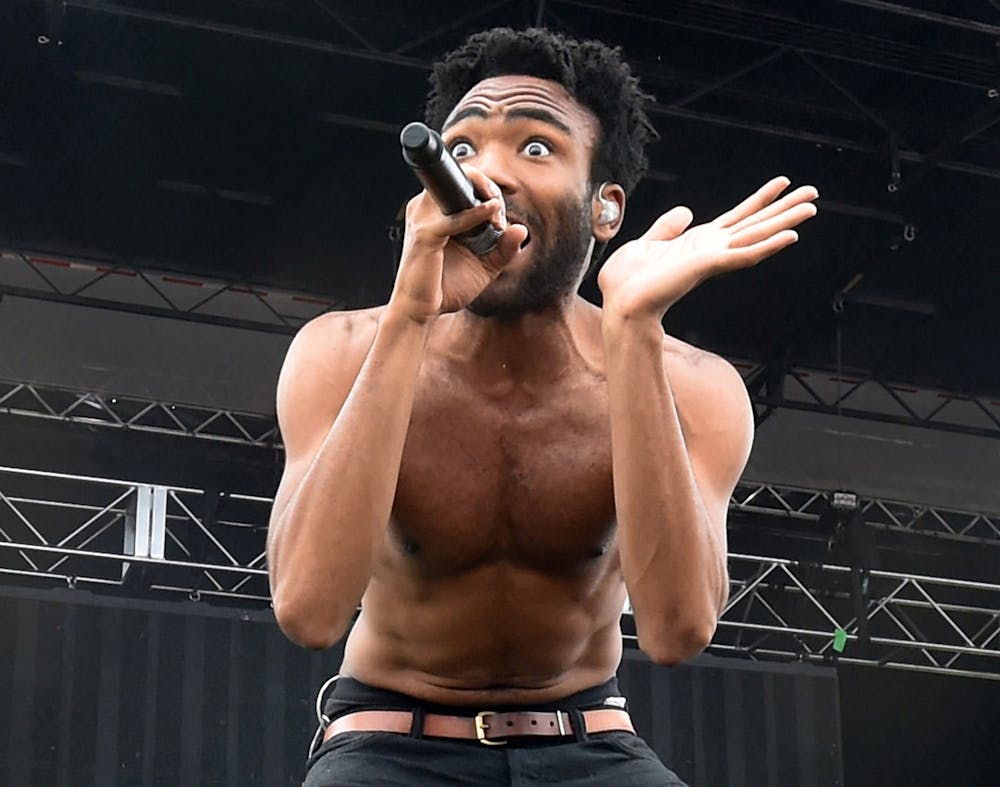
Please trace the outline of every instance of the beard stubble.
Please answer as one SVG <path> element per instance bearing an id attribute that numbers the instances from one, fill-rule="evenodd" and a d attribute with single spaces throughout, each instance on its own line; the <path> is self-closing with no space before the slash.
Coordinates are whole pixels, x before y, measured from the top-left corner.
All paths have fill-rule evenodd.
<path id="1" fill-rule="evenodd" d="M 468 305 L 468 310 L 481 317 L 507 319 L 552 308 L 575 292 L 592 239 L 591 232 L 590 200 L 571 196 L 562 201 L 557 207 L 554 232 L 545 233 L 543 237 L 531 236 L 534 258 L 532 266 L 523 273 L 512 292 L 493 283 Z M 545 227 L 541 223 L 519 210 L 515 203 L 507 205 L 510 214 L 524 217 L 531 227 Z"/>

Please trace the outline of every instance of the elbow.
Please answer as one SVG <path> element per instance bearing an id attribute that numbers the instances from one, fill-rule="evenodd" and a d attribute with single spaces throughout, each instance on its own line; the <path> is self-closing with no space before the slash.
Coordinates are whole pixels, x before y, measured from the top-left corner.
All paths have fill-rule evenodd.
<path id="1" fill-rule="evenodd" d="M 304 610 L 278 598 L 276 595 L 273 602 L 275 617 L 279 627 L 288 639 L 300 647 L 316 651 L 328 649 L 338 643 L 346 631 L 350 618 L 342 622 L 325 621 L 312 610 Z"/>
<path id="2" fill-rule="evenodd" d="M 640 628 L 638 642 L 640 648 L 647 657 L 656 664 L 673 667 L 690 660 L 705 650 L 711 642 L 715 631 L 715 623 L 709 626 L 702 625 L 683 628 L 674 626 L 655 635 L 644 635 Z"/>
<path id="3" fill-rule="evenodd" d="M 340 640 L 341 636 L 317 629 L 313 627 L 300 627 L 279 622 L 279 627 L 290 641 L 302 648 L 314 651 L 321 651 L 330 648 Z"/>

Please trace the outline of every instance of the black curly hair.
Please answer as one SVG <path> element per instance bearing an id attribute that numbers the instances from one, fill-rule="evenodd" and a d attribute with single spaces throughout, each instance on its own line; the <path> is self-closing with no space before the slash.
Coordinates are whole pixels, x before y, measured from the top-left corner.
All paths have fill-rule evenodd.
<path id="1" fill-rule="evenodd" d="M 424 120 L 433 128 L 440 129 L 451 111 L 472 87 L 484 79 L 509 74 L 533 76 L 559 83 L 581 104 L 594 113 L 600 124 L 600 133 L 591 164 L 591 186 L 604 181 L 617 182 L 630 194 L 648 168 L 645 145 L 658 136 L 646 112 L 654 98 L 639 88 L 638 79 L 623 60 L 621 50 L 593 40 L 579 41 L 543 28 L 516 30 L 504 27 L 473 34 L 459 47 L 434 64 Z"/>

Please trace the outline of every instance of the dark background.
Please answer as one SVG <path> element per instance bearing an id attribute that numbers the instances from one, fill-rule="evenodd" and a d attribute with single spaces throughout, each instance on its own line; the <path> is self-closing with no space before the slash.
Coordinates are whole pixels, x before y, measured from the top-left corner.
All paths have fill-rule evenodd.
<path id="1" fill-rule="evenodd" d="M 2 0 L 0 7 L 0 242 L 4 247 L 106 260 L 116 264 L 314 294 L 342 309 L 383 303 L 393 280 L 391 229 L 415 183 L 399 162 L 396 134 L 403 123 L 420 117 L 429 63 L 477 28 L 535 23 L 620 45 L 658 102 L 654 115 L 662 139 L 652 150 L 653 170 L 629 203 L 623 239 L 640 233 L 659 212 L 682 202 L 709 219 L 776 173 L 819 187 L 820 210 L 797 246 L 762 267 L 707 283 L 669 313 L 666 327 L 677 336 L 723 354 L 881 377 L 1000 401 L 996 305 L 1000 290 L 996 229 L 1000 208 L 1000 11 L 992 0 L 825 1 L 496 2 L 486 4 L 264 0 L 177 2 L 165 0 Z M 838 666 L 845 783 L 849 785 L 993 784 L 999 771 L 1000 682 Z M 272 492 L 281 455 L 256 449 L 178 444 L 171 438 L 101 433 L 74 425 L 44 425 L 5 420 L 0 450 L 5 462 L 27 466 Z M 990 550 L 950 551 L 939 573 L 956 576 L 974 564 L 979 578 L 997 578 Z M 26 640 L 9 626 L 0 640 L 12 659 Z M 14 723 L 7 732 L 12 747 L 26 738 Z M 71 367 L 76 360 L 68 350 L 52 361 Z M 85 715 L 80 726 L 92 736 L 93 718 Z M 788 776 L 776 784 L 807 783 Z"/>
<path id="2" fill-rule="evenodd" d="M 294 785 L 301 783 L 306 750 L 315 728 L 314 695 L 325 680 L 337 672 L 343 647 L 312 654 L 288 643 L 267 613 L 214 610 L 205 605 L 98 599 L 82 593 L 0 595 L 0 626 L 12 636 L 0 643 L 0 652 L 12 670 L 0 674 L 0 770 L 4 785 L 135 787 Z M 829 787 L 843 786 L 836 672 L 829 667 L 740 663 L 704 656 L 677 669 L 658 667 L 630 648 L 620 670 L 620 687 L 630 698 L 635 727 L 665 761 L 690 784 L 718 787 L 804 784 Z"/>
<path id="3" fill-rule="evenodd" d="M 845 367 L 876 370 L 896 380 L 939 385 L 957 393 L 1000 394 L 1000 367 L 995 361 L 997 278 L 994 230 L 1000 194 L 1000 99 L 996 98 L 999 12 L 989 0 L 883 3 L 861 0 L 717 2 L 493 2 L 474 7 L 443 0 L 422 3 L 247 0 L 200 2 L 67 0 L 63 2 L 6 0 L 8 22 L 0 31 L 4 108 L 0 134 L 0 234 L 15 247 L 70 251 L 170 270 L 320 294 L 343 306 L 373 305 L 387 298 L 393 270 L 387 231 L 416 184 L 399 160 L 397 130 L 421 115 L 429 63 L 476 28 L 542 22 L 574 35 L 619 43 L 658 103 L 653 115 L 662 140 L 652 148 L 653 171 L 632 196 L 621 238 L 635 237 L 663 210 L 683 202 L 706 221 L 777 173 L 820 188 L 820 212 L 795 248 L 763 267 L 707 283 L 671 311 L 667 328 L 731 357 L 788 356 L 792 363 L 834 365 L 833 299 L 860 273 L 844 323 Z"/>

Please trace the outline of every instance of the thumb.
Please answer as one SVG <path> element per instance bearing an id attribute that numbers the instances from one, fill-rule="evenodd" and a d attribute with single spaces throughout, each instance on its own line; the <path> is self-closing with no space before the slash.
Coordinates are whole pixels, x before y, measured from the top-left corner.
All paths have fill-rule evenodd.
<path id="1" fill-rule="evenodd" d="M 513 260 L 520 252 L 522 243 L 527 239 L 528 231 L 524 225 L 518 224 L 511 224 L 504 231 L 494 249 L 484 257 L 478 259 L 496 274 Z"/>
<path id="2" fill-rule="evenodd" d="M 520 250 L 522 245 L 527 239 L 529 233 L 527 227 L 521 224 L 514 223 L 508 226 L 503 233 L 498 243 L 498 249 L 503 257 L 508 261 L 514 257 Z"/>
<path id="3" fill-rule="evenodd" d="M 685 206 L 677 206 L 663 214 L 655 221 L 641 238 L 645 240 L 656 240 L 663 241 L 675 239 L 687 229 L 693 220 L 693 212 Z"/>

